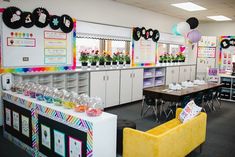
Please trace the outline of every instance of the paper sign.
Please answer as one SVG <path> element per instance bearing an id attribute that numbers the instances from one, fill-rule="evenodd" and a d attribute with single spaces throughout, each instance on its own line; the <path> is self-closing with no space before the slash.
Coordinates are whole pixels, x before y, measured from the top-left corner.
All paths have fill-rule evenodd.
<path id="1" fill-rule="evenodd" d="M 29 137 L 29 118 L 22 115 L 21 115 L 22 129 L 22 134 L 28 137 Z"/>
<path id="2" fill-rule="evenodd" d="M 67 34 L 62 32 L 49 31 L 45 31 L 44 34 L 45 37 L 43 38 L 48 39 L 62 39 L 66 40 L 67 38 Z"/>
<path id="3" fill-rule="evenodd" d="M 79 140 L 75 139 L 71 137 L 69 137 L 69 157 L 82 157 L 82 142 Z"/>
<path id="4" fill-rule="evenodd" d="M 64 157 L 65 155 L 65 134 L 60 132 L 56 130 L 54 130 L 54 149 L 55 153 L 56 153 Z"/>
<path id="5" fill-rule="evenodd" d="M 7 46 L 11 46 L 22 47 L 35 47 L 36 45 L 36 39 L 32 38 L 20 38 L 8 37 L 7 40 Z"/>
<path id="6" fill-rule="evenodd" d="M 13 128 L 18 131 L 19 131 L 19 113 L 13 111 Z"/>
<path id="7" fill-rule="evenodd" d="M 9 126 L 11 126 L 11 110 L 7 108 L 5 108 L 5 112 L 6 116 L 5 114 L 6 118 L 5 116 L 6 120 L 6 124 Z"/>
<path id="8" fill-rule="evenodd" d="M 51 141 L 50 132 L 50 128 L 46 126 L 41 124 L 41 141 L 43 142 L 41 142 L 43 146 L 47 147 L 47 148 L 51 149 Z"/>

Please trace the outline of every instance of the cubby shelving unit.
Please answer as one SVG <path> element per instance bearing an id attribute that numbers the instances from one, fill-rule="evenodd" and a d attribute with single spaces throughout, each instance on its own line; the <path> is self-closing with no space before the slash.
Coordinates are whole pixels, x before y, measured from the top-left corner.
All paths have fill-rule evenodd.
<path id="1" fill-rule="evenodd" d="M 145 88 L 157 86 L 164 85 L 165 83 L 165 67 L 158 68 L 154 67 L 155 68 L 148 68 L 144 69 L 144 72 L 143 77 L 144 75 L 143 87 Z"/>
<path id="2" fill-rule="evenodd" d="M 221 98 L 224 100 L 230 101 L 234 101 L 235 103 L 235 76 L 224 76 L 226 75 L 220 77 L 220 83 L 224 85 L 223 86 L 221 92 Z"/>
<path id="3" fill-rule="evenodd" d="M 54 87 L 59 89 L 60 90 L 64 89 L 68 91 L 72 91 L 77 93 L 80 94 L 85 94 L 89 95 L 89 72 L 72 72 L 74 73 L 68 72 L 70 73 L 49 73 L 25 74 L 14 74 L 14 78 L 15 82 L 29 82 L 29 81 L 41 84 L 41 85 L 45 85 L 49 87 Z"/>

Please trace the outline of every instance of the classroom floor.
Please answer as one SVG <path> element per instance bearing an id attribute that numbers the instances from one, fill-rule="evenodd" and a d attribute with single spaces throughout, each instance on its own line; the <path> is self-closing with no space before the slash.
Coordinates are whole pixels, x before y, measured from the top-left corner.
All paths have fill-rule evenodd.
<path id="1" fill-rule="evenodd" d="M 216 111 L 208 113 L 207 135 L 207 139 L 205 144 L 203 148 L 203 151 L 200 155 L 198 150 L 191 153 L 188 157 L 235 157 L 235 121 L 235 103 L 223 102 L 221 110 Z M 137 129 L 144 131 L 161 124 L 165 122 L 163 117 L 161 117 L 161 123 L 155 122 L 153 117 L 150 112 L 146 115 L 145 119 L 140 117 L 140 108 L 141 102 L 136 102 L 138 103 L 129 104 L 109 109 L 105 111 L 110 113 L 117 114 L 119 118 L 123 119 L 127 119 L 133 121 L 137 124 Z M 0 157 L 12 157 L 16 156 L 25 157 L 29 157 L 29 155 L 13 144 L 3 138 L 2 133 L 2 129 L 0 129 Z"/>

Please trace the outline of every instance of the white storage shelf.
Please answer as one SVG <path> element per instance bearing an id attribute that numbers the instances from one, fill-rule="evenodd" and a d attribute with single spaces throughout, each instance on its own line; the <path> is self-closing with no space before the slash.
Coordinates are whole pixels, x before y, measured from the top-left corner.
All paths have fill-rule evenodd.
<path id="1" fill-rule="evenodd" d="M 81 94 L 79 93 L 84 93 L 89 95 L 89 72 L 75 72 L 73 73 L 59 73 L 52 74 L 54 73 L 49 74 L 27 75 L 17 75 L 19 74 L 14 75 L 14 78 L 15 82 L 20 82 L 24 81 L 25 82 L 29 82 L 29 81 L 52 87 L 58 88 L 59 90 L 66 89 L 67 91 L 71 91 Z"/>
<path id="2" fill-rule="evenodd" d="M 143 75 L 144 77 L 143 88 L 145 88 L 157 86 L 164 85 L 165 83 L 165 68 L 147 68 L 149 69 L 144 69 L 144 73 Z"/>

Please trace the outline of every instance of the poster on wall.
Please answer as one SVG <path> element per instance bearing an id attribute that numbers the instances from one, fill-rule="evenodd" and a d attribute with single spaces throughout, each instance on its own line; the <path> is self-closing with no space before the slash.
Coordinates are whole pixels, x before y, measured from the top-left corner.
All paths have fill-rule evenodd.
<path id="1" fill-rule="evenodd" d="M 231 72 L 232 70 L 232 56 L 235 55 L 235 36 L 221 36 L 220 39 L 220 46 L 219 63 L 219 72 L 222 73 Z"/>
<path id="2" fill-rule="evenodd" d="M 216 56 L 216 48 L 214 47 L 198 47 L 198 58 L 215 58 Z"/>
<path id="3" fill-rule="evenodd" d="M 18 113 L 14 111 L 13 112 L 13 128 L 18 131 L 19 131 L 19 113 Z"/>
<path id="4" fill-rule="evenodd" d="M 6 124 L 9 126 L 11 126 L 11 110 L 7 108 L 5 108 L 5 114 L 6 118 L 5 116 L 6 122 Z"/>
<path id="5" fill-rule="evenodd" d="M 42 132 L 41 137 L 41 141 L 42 145 L 48 148 L 49 149 L 51 149 L 51 139 L 50 128 L 46 126 L 41 124 L 41 134 Z"/>
<path id="6" fill-rule="evenodd" d="M 65 134 L 56 130 L 54 130 L 54 149 L 55 153 L 61 155 L 59 156 L 65 157 Z"/>
<path id="7" fill-rule="evenodd" d="M 23 115 L 21 115 L 21 120 L 22 130 L 22 134 L 26 136 L 27 137 L 29 137 L 29 118 Z"/>
<path id="8" fill-rule="evenodd" d="M 82 141 L 76 139 L 71 137 L 69 137 L 69 157 L 82 157 Z"/>
<path id="9" fill-rule="evenodd" d="M 156 46 L 156 42 L 153 42 L 152 39 L 145 40 L 144 38 L 140 38 L 140 40 L 138 41 L 133 41 L 133 47 L 132 51 L 133 62 L 135 66 L 142 65 L 153 65 L 155 64 L 156 50 L 157 50 Z"/>

